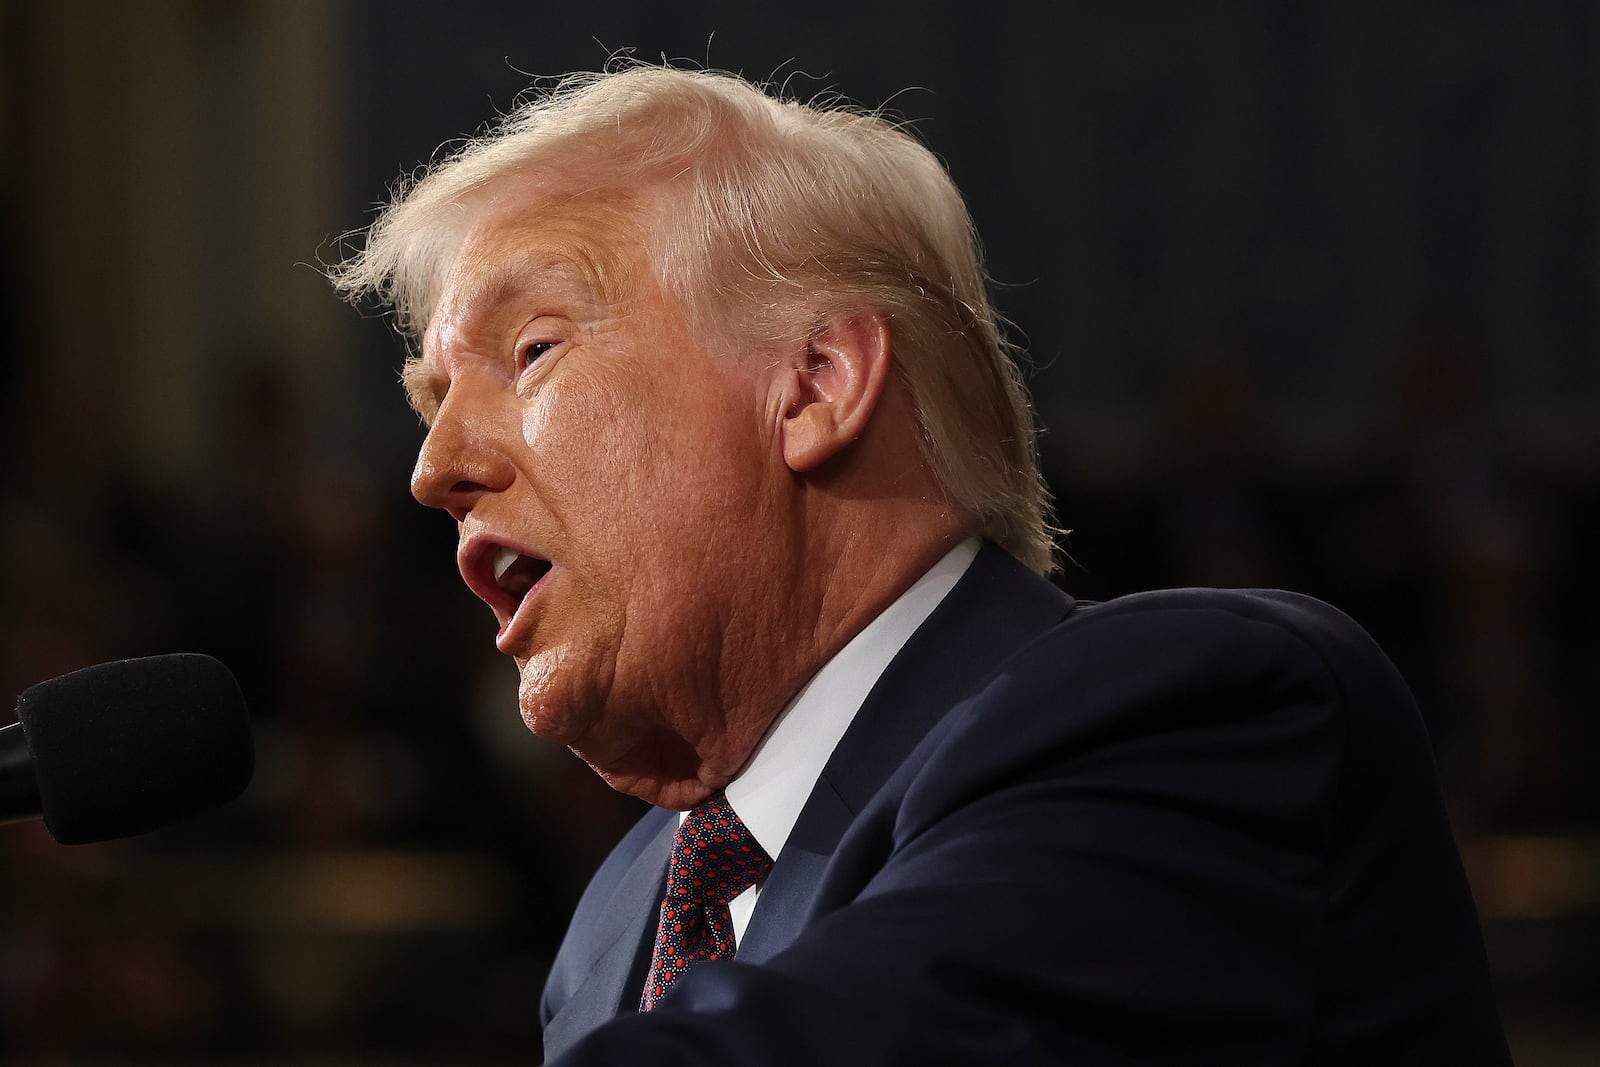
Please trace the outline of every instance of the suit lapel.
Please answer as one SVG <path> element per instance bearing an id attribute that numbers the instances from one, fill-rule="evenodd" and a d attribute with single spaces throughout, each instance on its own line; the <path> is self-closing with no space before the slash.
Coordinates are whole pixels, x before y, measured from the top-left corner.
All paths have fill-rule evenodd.
<path id="1" fill-rule="evenodd" d="M 830 758 L 765 883 L 737 954 L 742 962 L 760 963 L 789 945 L 803 926 L 817 885 L 839 841 L 860 810 L 946 712 L 985 681 L 1011 652 L 1073 611 L 1073 599 L 990 543 L 985 545 L 963 577 L 896 656 L 870 693 Z"/>
<path id="2" fill-rule="evenodd" d="M 815 888 L 826 867 L 835 845 L 854 816 L 823 778 L 813 790 L 802 813 L 763 884 L 754 912 L 737 949 L 737 959 L 747 963 L 761 963 L 790 944 L 798 930 Z"/>
<path id="3" fill-rule="evenodd" d="M 641 972 L 630 990 L 648 930 L 656 920 L 664 884 L 667 860 L 678 824 L 677 813 L 660 809 L 649 817 L 659 817 L 661 826 L 635 857 L 600 914 L 591 943 L 596 949 L 594 960 L 584 980 L 544 1029 L 545 1056 L 551 1060 L 569 1045 L 628 1006 L 636 1007 L 646 977 Z"/>

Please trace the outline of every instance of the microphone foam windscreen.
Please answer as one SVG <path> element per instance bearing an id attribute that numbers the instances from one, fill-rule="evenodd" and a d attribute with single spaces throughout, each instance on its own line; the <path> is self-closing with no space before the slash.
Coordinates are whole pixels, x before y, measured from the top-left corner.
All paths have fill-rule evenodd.
<path id="1" fill-rule="evenodd" d="M 197 654 L 175 654 L 113 662 L 89 667 L 31 687 L 18 699 L 17 712 L 32 756 L 46 827 L 62 844 L 79 844 L 139 834 L 226 803 L 244 790 L 254 770 L 252 732 L 239 686 L 230 671 L 214 658 Z"/>

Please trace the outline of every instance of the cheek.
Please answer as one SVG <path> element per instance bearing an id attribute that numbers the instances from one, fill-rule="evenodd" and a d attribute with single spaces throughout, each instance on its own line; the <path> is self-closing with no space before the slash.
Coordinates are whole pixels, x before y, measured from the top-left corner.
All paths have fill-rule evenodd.
<path id="1" fill-rule="evenodd" d="M 543 388 L 524 408 L 520 425 L 530 480 L 562 497 L 592 506 L 621 473 L 633 471 L 649 458 L 649 446 L 641 447 L 641 440 L 646 436 L 636 407 L 625 392 L 596 377 L 571 374 Z"/>
<path id="2" fill-rule="evenodd" d="M 594 375 L 570 374 L 529 400 L 520 420 L 525 454 L 524 473 L 534 497 L 563 536 L 562 554 L 595 589 L 631 583 L 629 556 L 648 554 L 660 546 L 662 510 L 669 505 L 677 459 L 673 456 L 674 436 L 654 419 L 657 404 L 625 381 L 617 382 Z"/>
<path id="3" fill-rule="evenodd" d="M 550 421 L 551 406 L 543 401 L 530 402 L 523 411 L 522 426 L 523 441 L 530 453 L 536 453 L 539 443 L 547 434 Z"/>
<path id="4" fill-rule="evenodd" d="M 522 418 L 522 433 L 529 460 L 526 474 L 557 522 L 571 535 L 570 549 L 596 563 L 601 556 L 631 556 L 643 563 L 667 555 L 679 560 L 696 557 L 725 532 L 750 516 L 761 480 L 759 440 L 751 424 L 754 416 L 739 407 L 725 383 L 711 375 L 619 373 L 605 375 L 574 372 L 553 381 L 526 405 Z"/>

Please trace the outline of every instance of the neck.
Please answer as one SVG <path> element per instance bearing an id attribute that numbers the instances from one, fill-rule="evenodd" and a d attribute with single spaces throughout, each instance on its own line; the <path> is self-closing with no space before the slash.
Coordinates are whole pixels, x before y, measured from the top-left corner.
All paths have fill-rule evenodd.
<path id="1" fill-rule="evenodd" d="M 715 555 L 744 575 L 743 594 L 731 605 L 705 660 L 665 700 L 682 706 L 662 718 L 667 734 L 642 740 L 629 766 L 644 773 L 605 776 L 613 787 L 665 807 L 688 809 L 727 784 L 743 769 L 783 708 L 819 669 L 975 527 L 971 519 L 952 505 L 923 460 L 910 420 L 877 420 L 862 438 L 823 468 L 800 475 L 776 467 L 766 507 L 737 519 L 726 554 Z"/>
<path id="2" fill-rule="evenodd" d="M 853 491 L 839 483 L 812 483 L 805 488 L 804 506 L 797 508 L 788 543 L 786 579 L 762 583 L 770 597 L 774 591 L 782 599 L 761 642 L 767 652 L 748 657 L 742 683 L 724 693 L 728 711 L 720 740 L 729 743 L 711 783 L 718 789 L 744 767 L 777 716 L 809 679 L 972 530 L 972 524 L 949 506 L 929 474 L 925 485 L 905 478 L 897 490 Z"/>
<path id="3" fill-rule="evenodd" d="M 717 707 L 717 714 L 699 720 L 696 735 L 661 736 L 641 746 L 657 755 L 678 752 L 673 767 L 654 761 L 643 776 L 604 775 L 613 788 L 639 796 L 659 806 L 687 810 L 727 784 L 744 769 L 782 710 L 815 673 L 971 531 L 942 507 L 909 502 L 887 508 L 880 497 L 867 507 L 858 500 L 815 501 L 804 513 L 809 520 L 821 520 L 823 512 L 840 521 L 806 521 L 793 527 L 784 552 L 785 564 L 751 580 L 766 608 L 758 623 L 731 624 L 724 634 L 719 689 L 694 698 L 698 708 Z M 674 718 L 681 728 L 687 717 Z"/>

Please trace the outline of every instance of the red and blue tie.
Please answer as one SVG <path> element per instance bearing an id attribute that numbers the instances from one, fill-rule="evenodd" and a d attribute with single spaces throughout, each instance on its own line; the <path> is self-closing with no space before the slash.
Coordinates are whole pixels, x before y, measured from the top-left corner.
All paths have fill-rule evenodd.
<path id="1" fill-rule="evenodd" d="M 719 792 L 690 811 L 682 822 L 675 837 L 649 975 L 640 1004 L 640 1011 L 652 1010 L 674 981 L 699 961 L 734 957 L 736 946 L 728 902 L 765 877 L 773 862 Z"/>

